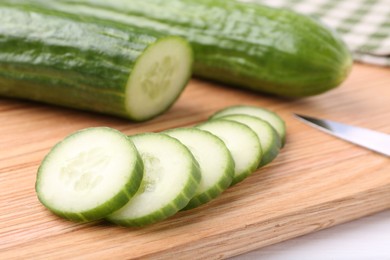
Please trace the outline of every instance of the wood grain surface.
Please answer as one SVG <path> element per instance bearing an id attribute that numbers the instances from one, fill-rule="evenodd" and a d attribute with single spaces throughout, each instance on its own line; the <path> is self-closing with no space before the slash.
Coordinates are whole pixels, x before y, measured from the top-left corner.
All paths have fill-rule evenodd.
<path id="1" fill-rule="evenodd" d="M 325 228 L 390 208 L 390 164 L 388 158 L 327 135 L 303 124 L 292 116 L 293 112 L 320 117 L 390 133 L 390 69 L 355 64 L 351 75 L 341 87 L 321 95 L 299 100 L 290 100 L 262 95 L 247 91 L 225 87 L 199 80 L 193 80 L 174 107 L 164 115 L 146 123 L 134 123 L 117 118 L 29 102 L 0 98 L 0 259 L 125 259 L 139 258 L 184 259 L 218 259 L 236 255 L 261 247 Z M 180 126 L 189 126 L 206 119 L 218 109 L 237 104 L 259 105 L 275 111 L 283 117 L 288 127 L 287 144 L 275 161 L 225 192 L 219 198 L 201 207 L 185 212 L 181 212 L 168 220 L 143 228 L 123 228 L 103 222 L 84 224 L 69 222 L 53 215 L 38 202 L 34 189 L 36 172 L 42 159 L 54 144 L 72 132 L 86 127 L 110 126 L 129 134 L 152 131 L 158 131 Z"/>

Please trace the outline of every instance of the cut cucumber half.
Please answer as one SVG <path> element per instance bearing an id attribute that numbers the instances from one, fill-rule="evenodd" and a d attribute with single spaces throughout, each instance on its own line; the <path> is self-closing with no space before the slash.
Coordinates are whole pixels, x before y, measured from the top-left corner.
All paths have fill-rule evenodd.
<path id="1" fill-rule="evenodd" d="M 263 154 L 262 159 L 259 165 L 259 168 L 271 162 L 279 153 L 281 146 L 281 141 L 279 136 L 273 127 L 267 122 L 257 117 L 246 115 L 242 115 L 238 114 L 236 115 L 229 115 L 220 118 L 222 119 L 229 120 L 241 123 L 246 125 L 252 129 L 257 135 L 259 139 L 262 149 Z"/>
<path id="2" fill-rule="evenodd" d="M 286 135 L 286 126 L 284 120 L 280 116 L 273 112 L 267 109 L 259 107 L 253 106 L 241 105 L 236 106 L 232 106 L 225 109 L 219 111 L 212 116 L 211 119 L 219 118 L 227 115 L 238 114 L 243 114 L 252 116 L 257 117 L 268 122 L 276 131 L 280 137 L 281 141 L 282 147 L 285 145 Z"/>
<path id="3" fill-rule="evenodd" d="M 178 129 L 169 130 L 164 133 L 179 140 L 182 143 L 190 150 L 199 164 L 202 177 L 197 191 L 194 197 L 192 198 L 184 209 L 186 210 L 191 209 L 208 202 L 220 195 L 223 191 L 229 187 L 234 176 L 234 162 L 232 157 L 224 142 L 219 138 L 209 132 L 195 128 L 176 128 Z"/>
<path id="4" fill-rule="evenodd" d="M 201 177 L 198 164 L 189 150 L 181 143 L 176 139 L 164 134 L 151 133 L 136 135 L 131 137 L 143 160 L 145 169 L 143 179 L 140 188 L 133 198 L 123 207 L 106 218 L 112 222 L 124 226 L 142 226 L 153 223 L 168 218 L 186 206 L 190 200 L 196 193 Z"/>
<path id="5" fill-rule="evenodd" d="M 171 36 L 159 39 L 154 43 L 148 47 L 136 62 L 127 84 L 126 95 L 126 107 L 128 112 L 132 118 L 139 121 L 149 119 L 167 110 L 175 101 L 179 96 L 185 87 L 191 75 L 193 57 L 191 48 L 187 41 L 178 37 Z"/>
<path id="6" fill-rule="evenodd" d="M 231 186 L 241 181 L 255 171 L 260 163 L 262 156 L 262 151 L 260 143 L 256 133 L 247 126 L 241 123 L 231 121 L 222 119 L 217 119 L 208 121 L 197 126 L 200 129 L 208 131 L 222 139 L 232 155 L 235 165 L 235 171 L 233 180 Z"/>
<path id="7" fill-rule="evenodd" d="M 44 159 L 38 171 L 36 185 L 36 192 L 41 203 L 54 213 L 65 218 L 75 221 L 91 221 L 101 219 L 125 205 L 139 188 L 143 174 L 143 166 L 142 161 L 134 145 L 127 136 L 111 128 L 101 127 L 97 128 L 90 128 L 73 133 L 55 146 Z"/>
<path id="8" fill-rule="evenodd" d="M 147 120 L 164 112 L 171 107 L 185 87 L 191 74 L 193 58 L 191 46 L 185 39 L 175 36 L 168 36 L 142 28 L 87 15 L 72 13 L 70 9 L 74 10 L 74 5 L 67 10 L 57 11 L 52 8 L 55 1 L 34 1 L 0 0 L 0 96 L 33 100 L 51 104 L 113 115 L 139 121 Z"/>

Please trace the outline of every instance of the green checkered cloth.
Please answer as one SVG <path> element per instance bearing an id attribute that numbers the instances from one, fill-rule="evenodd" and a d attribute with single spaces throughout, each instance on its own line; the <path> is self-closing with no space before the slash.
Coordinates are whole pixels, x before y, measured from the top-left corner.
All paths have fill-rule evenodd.
<path id="1" fill-rule="evenodd" d="M 240 0 L 243 2 L 253 2 L 275 7 L 289 8 L 298 12 L 316 17 L 324 23 L 338 32 L 344 40 L 353 54 L 355 61 L 384 66 L 390 66 L 390 0 L 317 0 Z"/>

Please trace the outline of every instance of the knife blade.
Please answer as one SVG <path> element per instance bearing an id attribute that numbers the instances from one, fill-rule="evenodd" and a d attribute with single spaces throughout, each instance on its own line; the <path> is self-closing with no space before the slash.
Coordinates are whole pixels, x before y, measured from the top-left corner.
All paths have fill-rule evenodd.
<path id="1" fill-rule="evenodd" d="M 360 127 L 345 124 L 329 120 L 321 119 L 299 114 L 294 114 L 296 118 L 305 123 L 315 128 L 339 138 L 350 142 L 386 156 L 390 158 L 390 135 L 388 134 Z"/>

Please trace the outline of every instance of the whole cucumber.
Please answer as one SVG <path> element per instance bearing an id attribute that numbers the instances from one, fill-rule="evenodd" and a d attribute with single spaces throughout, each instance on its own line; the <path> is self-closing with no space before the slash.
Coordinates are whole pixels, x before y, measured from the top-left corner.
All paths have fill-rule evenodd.
<path id="1" fill-rule="evenodd" d="M 234 0 L 134 0 L 64 0 L 48 1 L 44 0 L 43 4 L 64 11 L 118 22 L 169 35 L 178 35 L 186 38 L 192 45 L 195 55 L 194 72 L 197 76 L 245 88 L 287 97 L 301 97 L 319 94 L 338 86 L 348 76 L 352 63 L 351 56 L 345 44 L 334 32 L 315 19 L 286 9 L 277 9 L 255 4 L 245 3 Z"/>

